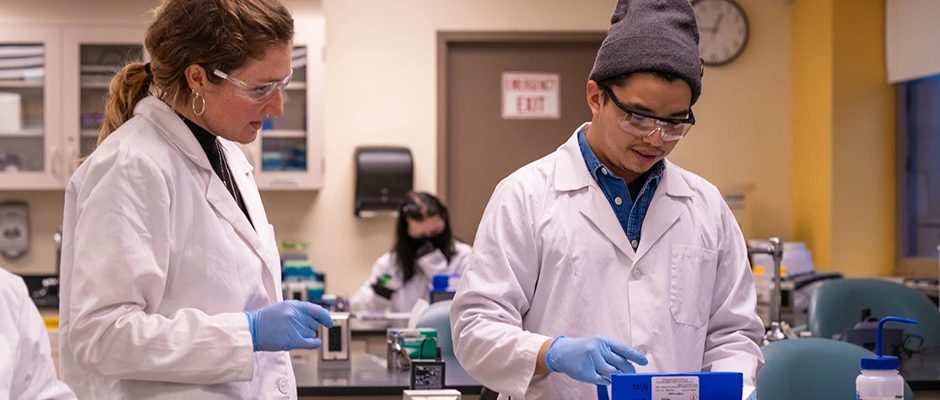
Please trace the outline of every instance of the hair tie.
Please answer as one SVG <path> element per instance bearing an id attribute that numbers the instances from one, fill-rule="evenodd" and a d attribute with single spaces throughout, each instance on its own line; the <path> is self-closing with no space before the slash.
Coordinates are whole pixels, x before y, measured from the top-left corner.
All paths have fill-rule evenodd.
<path id="1" fill-rule="evenodd" d="M 148 77 L 152 77 L 151 65 L 150 62 L 148 62 L 144 65 L 145 71 Z"/>

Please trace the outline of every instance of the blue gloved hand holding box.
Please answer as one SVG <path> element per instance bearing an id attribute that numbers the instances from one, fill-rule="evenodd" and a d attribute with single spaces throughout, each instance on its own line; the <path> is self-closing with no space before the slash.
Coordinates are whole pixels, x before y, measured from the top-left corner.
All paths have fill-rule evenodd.
<path id="1" fill-rule="evenodd" d="M 602 385 L 609 385 L 611 375 L 618 373 L 636 373 L 633 363 L 645 366 L 648 362 L 647 358 L 627 345 L 603 336 L 594 336 L 582 338 L 568 338 L 564 336 L 558 336 L 550 345 L 545 355 L 545 364 L 552 372 L 561 372 L 578 381 Z"/>

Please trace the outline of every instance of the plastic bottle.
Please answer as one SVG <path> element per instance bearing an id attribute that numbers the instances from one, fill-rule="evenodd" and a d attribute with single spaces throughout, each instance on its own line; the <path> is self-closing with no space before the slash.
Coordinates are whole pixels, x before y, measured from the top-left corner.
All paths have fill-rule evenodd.
<path id="1" fill-rule="evenodd" d="M 904 381 L 898 372 L 899 364 L 898 358 L 893 356 L 883 356 L 882 345 L 882 330 L 885 323 L 894 321 L 912 324 L 917 324 L 916 320 L 894 317 L 884 317 L 878 324 L 876 335 L 876 357 L 862 357 L 861 362 L 861 372 L 856 381 L 856 400 L 904 400 Z"/>
<path id="2" fill-rule="evenodd" d="M 774 274 L 772 266 L 768 269 L 761 265 L 755 265 L 752 269 L 753 278 L 754 278 L 758 304 L 769 305 L 772 297 L 775 285 L 774 282 Z M 786 267 L 781 265 L 781 280 L 785 279 L 787 275 L 787 271 Z"/>
<path id="3" fill-rule="evenodd" d="M 758 304 L 769 304 L 770 300 L 770 294 L 773 288 L 773 276 L 766 273 L 763 266 L 757 265 L 752 268 L 753 278 L 754 278 Z"/>

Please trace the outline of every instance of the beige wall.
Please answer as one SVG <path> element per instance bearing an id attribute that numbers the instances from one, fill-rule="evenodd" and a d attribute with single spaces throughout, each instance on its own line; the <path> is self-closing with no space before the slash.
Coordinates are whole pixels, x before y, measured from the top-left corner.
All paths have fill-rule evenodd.
<path id="1" fill-rule="evenodd" d="M 416 161 L 416 188 L 434 191 L 436 179 L 436 31 L 515 31 L 522 30 L 555 31 L 606 30 L 614 0 L 571 1 L 567 0 L 449 0 L 376 1 L 372 0 L 325 0 L 323 8 L 327 25 L 326 177 L 324 186 L 315 203 L 281 194 L 266 194 L 267 208 L 282 237 L 290 232 L 305 232 L 312 238 L 312 256 L 340 285 L 330 287 L 341 292 L 351 292 L 366 276 L 373 260 L 391 246 L 393 225 L 391 220 L 359 221 L 352 217 L 353 148 L 365 144 L 400 144 L 410 146 Z M 729 66 L 706 70 L 704 94 L 695 112 L 701 123 L 673 154 L 673 160 L 720 185 L 755 184 L 755 237 L 791 235 L 790 199 L 789 40 L 789 7 L 781 1 L 743 0 L 742 5 L 748 13 L 753 31 L 748 48 L 739 60 Z M 294 206 L 307 209 L 305 218 L 298 218 Z"/>
<path id="2" fill-rule="evenodd" d="M 751 32 L 748 44 L 740 58 L 728 65 L 716 68 L 706 68 L 703 79 L 703 93 L 695 109 L 697 124 L 677 147 L 670 158 L 678 164 L 701 175 L 721 188 L 742 185 L 753 185 L 751 211 L 753 238 L 764 239 L 773 236 L 792 239 L 791 197 L 790 42 L 790 6 L 781 0 L 739 0 L 747 15 Z"/>
<path id="3" fill-rule="evenodd" d="M 323 0 L 322 11 L 316 1 L 290 1 L 298 18 L 311 18 L 322 12 L 327 24 L 326 120 L 324 189 L 315 193 L 264 192 L 267 211 L 280 240 L 304 240 L 311 243 L 310 254 L 317 268 L 327 272 L 331 291 L 349 294 L 364 280 L 373 261 L 392 245 L 393 220 L 387 219 L 357 219 L 352 216 L 353 150 L 358 145 L 397 144 L 410 146 L 416 161 L 416 189 L 434 191 L 436 179 L 436 31 L 567 31 L 606 30 L 614 0 L 396 0 Z M 704 80 L 704 94 L 695 109 L 699 124 L 671 156 L 674 161 L 721 185 L 754 184 L 755 237 L 790 236 L 790 148 L 789 7 L 784 1 L 740 0 L 751 21 L 751 40 L 741 58 L 727 67 L 707 69 Z M 134 0 L 77 2 L 62 0 L 35 0 L 27 2 L 0 0 L 0 23 L 14 21 L 82 23 L 123 23 L 142 20 L 153 1 Z M 61 216 L 62 192 L 0 193 L 0 198 L 15 197 L 32 201 L 37 243 L 50 243 L 24 263 L 5 263 L 16 271 L 46 271 L 52 269 L 51 235 Z"/>

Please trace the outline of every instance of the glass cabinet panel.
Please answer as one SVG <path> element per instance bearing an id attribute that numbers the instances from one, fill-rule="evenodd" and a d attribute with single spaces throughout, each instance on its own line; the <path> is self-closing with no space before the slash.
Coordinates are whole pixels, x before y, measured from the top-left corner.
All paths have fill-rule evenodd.
<path id="1" fill-rule="evenodd" d="M 142 44 L 79 44 L 80 67 L 80 110 L 79 121 L 74 121 L 80 125 L 80 146 L 79 153 L 82 158 L 89 155 L 96 145 L 98 134 L 104 119 L 104 109 L 110 83 L 113 77 L 126 62 L 144 60 L 144 53 Z"/>
<path id="2" fill-rule="evenodd" d="M 292 55 L 293 80 L 282 90 L 284 113 L 279 117 L 270 117 L 264 121 L 256 140 L 239 146 L 253 167 L 253 174 L 259 190 L 318 190 L 322 188 L 324 160 L 323 153 L 324 119 L 323 110 L 324 73 L 325 69 L 324 46 L 325 25 L 323 19 L 311 19 L 295 26 L 296 33 Z"/>
<path id="3" fill-rule="evenodd" d="M 44 129 L 46 70 L 46 46 L 41 43 L 0 43 L 0 175 L 13 174 L 25 172 L 45 172 L 46 134 Z"/>
<path id="4" fill-rule="evenodd" d="M 304 172 L 308 171 L 307 158 L 308 139 L 307 135 L 307 46 L 294 46 L 292 58 L 293 78 L 282 93 L 284 106 L 284 114 L 280 117 L 272 117 L 265 121 L 260 133 L 261 147 L 261 172 Z"/>

